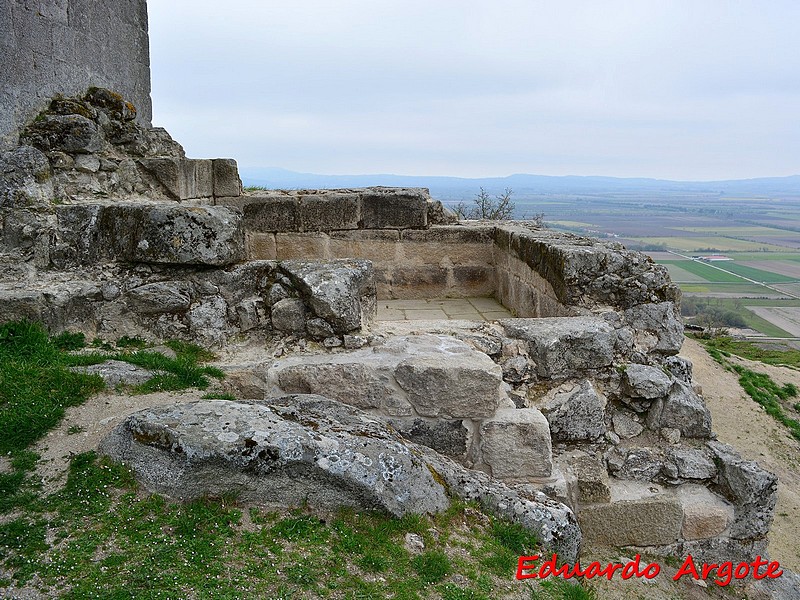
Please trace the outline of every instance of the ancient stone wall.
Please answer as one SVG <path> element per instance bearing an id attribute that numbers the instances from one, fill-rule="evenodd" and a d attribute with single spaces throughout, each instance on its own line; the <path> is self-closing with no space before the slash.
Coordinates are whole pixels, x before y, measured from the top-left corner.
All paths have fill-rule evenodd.
<path id="1" fill-rule="evenodd" d="M 121 94 L 135 106 L 137 120 L 144 125 L 150 125 L 151 115 L 148 26 L 146 0 L 4 0 L 0 4 L 0 142 L 0 149 L 11 148 L 15 143 L 18 130 L 48 104 L 55 94 L 71 95 L 84 92 L 89 86 L 103 86 Z"/>

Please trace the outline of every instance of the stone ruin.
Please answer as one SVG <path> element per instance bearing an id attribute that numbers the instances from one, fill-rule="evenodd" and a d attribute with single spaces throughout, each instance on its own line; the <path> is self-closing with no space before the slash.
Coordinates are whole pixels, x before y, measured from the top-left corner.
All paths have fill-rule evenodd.
<path id="1" fill-rule="evenodd" d="M 425 190 L 385 188 L 243 192 L 233 159 L 190 160 L 165 131 L 137 124 L 133 107 L 114 92 L 94 87 L 81 96 L 57 98 L 20 132 L 19 143 L 0 157 L 0 316 L 43 322 L 52 333 L 68 330 L 106 338 L 137 335 L 155 343 L 168 338 L 191 340 L 224 350 L 225 385 L 238 401 L 202 400 L 153 409 L 131 416 L 102 443 L 102 451 L 131 465 L 144 487 L 180 498 L 236 491 L 244 501 L 383 509 L 396 515 L 442 511 L 453 497 L 468 498 L 537 532 L 544 544 L 572 562 L 585 542 L 636 547 L 667 554 L 692 554 L 699 560 L 748 560 L 763 555 L 776 501 L 777 479 L 714 438 L 710 415 L 693 380 L 691 363 L 677 356 L 683 339 L 678 290 L 662 267 L 620 245 L 536 228 L 525 222 L 460 222 Z M 384 299 L 495 297 L 515 315 L 498 321 L 377 322 L 376 305 Z"/>

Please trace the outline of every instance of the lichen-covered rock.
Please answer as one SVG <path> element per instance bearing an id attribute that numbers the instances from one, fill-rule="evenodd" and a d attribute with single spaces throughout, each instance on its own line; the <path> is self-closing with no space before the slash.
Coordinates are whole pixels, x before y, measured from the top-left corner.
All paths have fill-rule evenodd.
<path id="1" fill-rule="evenodd" d="M 20 137 L 21 141 L 44 151 L 61 151 L 69 154 L 98 152 L 103 149 L 104 143 L 102 133 L 97 124 L 88 117 L 77 114 L 62 115 L 54 114 L 43 114 L 27 128 Z"/>
<path id="2" fill-rule="evenodd" d="M 388 420 L 388 424 L 407 439 L 432 449 L 447 456 L 458 459 L 463 459 L 467 452 L 471 434 L 465 427 L 461 420 L 424 419 L 416 417 L 395 417 Z"/>
<path id="3" fill-rule="evenodd" d="M 167 281 L 142 285 L 129 291 L 126 297 L 129 304 L 134 311 L 140 314 L 154 314 L 186 311 L 191 303 L 190 285 L 184 281 Z"/>
<path id="4" fill-rule="evenodd" d="M 321 398 L 279 398 L 270 406 L 211 400 L 151 409 L 132 415 L 101 444 L 101 451 L 130 466 L 141 483 L 150 490 L 183 499 L 236 492 L 240 501 L 289 506 L 307 505 L 327 509 L 339 506 L 384 510 L 394 515 L 437 513 L 449 506 L 445 488 L 437 482 L 424 462 L 381 424 L 350 408 Z"/>
<path id="5" fill-rule="evenodd" d="M 376 307 L 376 294 L 373 265 L 370 261 L 355 259 L 344 259 L 327 261 L 313 261 L 293 260 L 280 262 L 280 266 L 303 296 L 307 298 L 308 304 L 312 311 L 332 325 L 336 334 L 349 333 L 371 323 Z"/>
<path id="6" fill-rule="evenodd" d="M 681 382 L 675 382 L 668 395 L 653 402 L 647 417 L 647 424 L 650 429 L 657 430 L 664 428 L 671 428 L 678 429 L 683 437 L 694 438 L 708 438 L 711 434 L 711 415 L 702 399 L 696 394 L 692 388 Z"/>
<path id="7" fill-rule="evenodd" d="M 660 368 L 638 364 L 627 364 L 625 368 L 623 376 L 623 391 L 630 396 L 635 398 L 654 399 L 666 396 L 673 384 L 673 379 Z"/>
<path id="8" fill-rule="evenodd" d="M 306 330 L 311 337 L 318 340 L 328 338 L 334 336 L 334 330 L 328 322 L 321 318 L 317 317 L 308 320 L 306 324 Z"/>
<path id="9" fill-rule="evenodd" d="M 590 381 L 586 380 L 569 390 L 558 391 L 541 409 L 548 421 L 553 439 L 559 441 L 592 441 L 601 437 L 607 432 L 604 420 L 606 400 L 595 388 Z"/>
<path id="10" fill-rule="evenodd" d="M 537 374 L 545 378 L 562 378 L 573 377 L 578 373 L 610 366 L 614 356 L 614 329 L 605 320 L 595 317 L 555 317 L 531 319 L 511 319 L 499 321 L 508 336 L 526 341 L 529 347 L 529 354 L 536 364 Z"/>
<path id="11" fill-rule="evenodd" d="M 57 206 L 56 211 L 58 222 L 55 246 L 52 253 L 53 264 L 61 268 L 118 260 L 132 262 L 167 264 L 223 266 L 240 261 L 244 255 L 244 240 L 240 213 L 223 207 L 206 206 L 202 207 L 178 206 L 172 203 L 146 203 L 118 202 L 112 203 L 80 204 Z"/>
<path id="12" fill-rule="evenodd" d="M 678 478 L 690 480 L 703 480 L 710 479 L 716 476 L 717 470 L 715 465 L 707 451 L 690 448 L 680 448 L 676 447 L 668 450 L 666 454 L 665 465 L 665 471 L 669 477 L 674 479 Z"/>
<path id="13" fill-rule="evenodd" d="M 713 440 L 706 445 L 711 449 L 718 472 L 719 490 L 735 505 L 734 519 L 730 531 L 730 537 L 741 540 L 750 540 L 766 536 L 772 523 L 777 497 L 777 477 L 759 466 L 757 462 L 745 460 L 730 446 Z"/>
<path id="14" fill-rule="evenodd" d="M 21 208 L 25 207 L 40 208 L 46 208 L 52 200 L 54 191 L 52 177 L 52 171 L 47 157 L 40 151 L 30 146 L 21 146 L 0 156 L 0 208 Z"/>

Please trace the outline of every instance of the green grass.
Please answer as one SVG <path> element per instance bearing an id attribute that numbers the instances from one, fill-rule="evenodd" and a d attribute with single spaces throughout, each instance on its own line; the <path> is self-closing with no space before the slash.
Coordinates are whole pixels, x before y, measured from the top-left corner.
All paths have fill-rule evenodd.
<path id="1" fill-rule="evenodd" d="M 728 271 L 760 282 L 771 283 L 786 283 L 797 282 L 796 278 L 789 277 L 778 273 L 775 273 L 736 263 L 734 260 L 728 262 L 720 263 L 719 267 Z"/>
<path id="2" fill-rule="evenodd" d="M 756 372 L 726 359 L 733 354 L 746 358 L 772 364 L 786 364 L 796 366 L 800 363 L 800 351 L 794 350 L 783 351 L 765 350 L 748 342 L 736 341 L 726 337 L 701 340 L 709 353 L 717 362 L 738 375 L 741 387 L 752 399 L 761 405 L 770 416 L 787 427 L 793 437 L 800 440 L 800 422 L 787 414 L 785 406 L 790 405 L 797 411 L 797 404 L 790 404 L 790 400 L 798 396 L 798 388 L 791 383 L 780 386 L 765 374 Z"/>
<path id="3" fill-rule="evenodd" d="M 708 281 L 714 283 L 735 283 L 744 281 L 740 278 L 733 274 L 722 271 L 703 263 L 689 260 L 679 261 L 674 264 L 684 270 L 699 276 Z"/>

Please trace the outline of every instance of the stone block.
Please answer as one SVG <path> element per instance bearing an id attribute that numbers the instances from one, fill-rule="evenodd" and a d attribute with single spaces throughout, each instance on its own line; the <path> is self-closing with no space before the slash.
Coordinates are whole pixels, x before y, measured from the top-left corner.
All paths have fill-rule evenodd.
<path id="1" fill-rule="evenodd" d="M 716 467 L 707 450 L 701 450 L 690 448 L 672 448 L 667 451 L 665 463 L 665 469 L 671 477 L 675 478 L 701 480 L 714 478 L 717 473 Z"/>
<path id="2" fill-rule="evenodd" d="M 676 381 L 667 396 L 654 401 L 647 414 L 647 424 L 650 429 L 657 430 L 664 428 L 671 428 L 678 429 L 683 437 L 694 438 L 708 438 L 711 434 L 711 416 L 702 399 L 696 394 L 692 388 L 681 382 Z"/>
<path id="3" fill-rule="evenodd" d="M 617 478 L 634 481 L 652 481 L 660 474 L 664 466 L 664 459 L 660 450 L 656 448 L 640 447 L 624 448 L 617 445 L 607 456 L 608 471 Z"/>
<path id="4" fill-rule="evenodd" d="M 305 334 L 307 311 L 302 300 L 291 298 L 287 298 L 279 301 L 272 305 L 271 310 L 271 316 L 273 327 L 278 330 L 286 333 Z"/>
<path id="5" fill-rule="evenodd" d="M 676 497 L 662 493 L 654 493 L 648 490 L 653 484 L 640 484 L 612 481 L 611 502 L 585 505 L 580 506 L 577 515 L 585 542 L 616 547 L 629 545 L 642 546 L 655 546 L 675 543 L 681 536 L 684 515 L 681 503 Z"/>
<path id="6" fill-rule="evenodd" d="M 299 212 L 299 203 L 296 197 L 268 196 L 247 196 L 247 201 L 242 203 L 244 229 L 249 232 L 298 232 L 300 227 Z"/>
<path id="7" fill-rule="evenodd" d="M 627 364 L 623 376 L 623 390 L 625 394 L 635 398 L 654 399 L 663 397 L 667 395 L 673 383 L 673 379 L 660 368 L 638 364 Z"/>
<path id="8" fill-rule="evenodd" d="M 361 202 L 361 227 L 368 229 L 379 229 L 390 228 L 394 229 L 423 228 L 427 227 L 427 195 L 421 189 L 379 188 L 370 188 L 362 191 Z"/>
<path id="9" fill-rule="evenodd" d="M 502 369 L 487 356 L 472 349 L 462 342 L 442 347 L 441 351 L 412 355 L 401 362 L 395 371 L 395 377 L 399 385 L 408 395 L 409 400 L 419 414 L 426 417 L 477 418 L 488 417 L 494 413 L 499 404 L 502 384 Z"/>
<path id="10" fill-rule="evenodd" d="M 188 309 L 191 303 L 191 298 L 189 286 L 185 281 L 168 281 L 142 285 L 127 292 L 125 299 L 129 309 L 138 314 L 152 314 L 184 312 Z"/>
<path id="11" fill-rule="evenodd" d="M 561 378 L 572 377 L 583 371 L 599 369 L 610 366 L 614 355 L 614 329 L 604 319 L 593 317 L 554 317 L 552 318 L 503 320 L 500 323 L 508 336 L 524 340 L 528 343 L 530 356 L 536 362 L 538 376 L 546 378 Z"/>
<path id="12" fill-rule="evenodd" d="M 212 161 L 203 159 L 167 158 L 140 159 L 140 164 L 164 187 L 171 197 L 178 200 L 183 200 L 212 197 L 214 194 Z"/>
<path id="13" fill-rule="evenodd" d="M 326 233 L 318 232 L 320 233 L 279 233 L 275 234 L 276 246 L 276 255 L 279 260 L 304 259 L 308 260 L 321 259 L 327 259 L 331 258 L 329 248 L 329 239 Z"/>
<path id="14" fill-rule="evenodd" d="M 750 540 L 766 536 L 772 523 L 777 499 L 777 477 L 759 466 L 757 462 L 745 460 L 730 446 L 714 441 L 707 444 L 713 454 L 713 458 L 718 470 L 719 489 L 734 505 L 734 519 L 731 525 L 730 537 L 742 540 Z"/>
<path id="15" fill-rule="evenodd" d="M 608 474 L 605 464 L 596 458 L 580 451 L 574 451 L 559 458 L 559 463 L 565 464 L 576 480 L 576 490 L 577 501 L 584 504 L 595 503 L 608 503 L 611 499 L 611 494 Z"/>
<path id="16" fill-rule="evenodd" d="M 213 196 L 218 197 L 236 197 L 241 195 L 242 191 L 242 184 L 238 172 L 237 162 L 233 159 L 218 158 L 212 160 L 213 180 Z"/>
<path id="17" fill-rule="evenodd" d="M 606 431 L 604 419 L 605 414 L 606 398 L 598 392 L 590 381 L 586 380 L 579 385 L 573 386 L 569 389 L 557 391 L 547 402 L 540 407 L 549 423 L 550 429 L 554 440 L 563 441 L 586 441 L 595 440 L 603 436 Z"/>
<path id="18" fill-rule="evenodd" d="M 407 229 L 402 231 L 402 240 L 410 242 L 429 242 L 460 246 L 466 244 L 475 244 L 491 248 L 493 244 L 494 232 L 494 227 L 476 225 L 468 227 L 461 225 L 454 225 L 450 226 L 434 226 L 427 229 Z"/>
<path id="19" fill-rule="evenodd" d="M 302 231 L 307 232 L 352 229 L 358 229 L 360 217 L 358 194 L 332 193 L 326 194 L 311 194 L 301 196 L 299 206 L 300 227 Z"/>
<path id="20" fill-rule="evenodd" d="M 677 354 L 682 346 L 684 336 L 683 329 L 683 324 L 677 308 L 673 302 L 663 302 L 641 304 L 631 307 L 624 312 L 625 321 L 634 329 L 634 349 L 646 353 L 652 352 L 668 356 Z"/>
<path id="21" fill-rule="evenodd" d="M 459 459 L 464 458 L 468 449 L 470 433 L 460 420 L 432 420 L 408 417 L 410 418 L 393 418 L 388 420 L 389 425 L 405 438 L 431 448 L 444 455 Z"/>
<path id="22" fill-rule="evenodd" d="M 315 314 L 329 322 L 337 334 L 349 333 L 369 324 L 373 318 L 376 303 L 374 273 L 371 262 L 358 259 L 341 259 L 328 261 L 313 261 L 291 260 L 281 262 L 280 267 L 290 279 L 295 287 L 308 299 L 309 306 Z"/>
<path id="23" fill-rule="evenodd" d="M 276 236 L 272 233 L 267 233 L 245 232 L 245 239 L 246 257 L 250 260 L 274 260 L 277 256 Z"/>
<path id="24" fill-rule="evenodd" d="M 682 537 L 687 540 L 695 540 L 715 537 L 723 533 L 734 518 L 734 507 L 722 498 L 714 494 L 704 486 L 688 484 L 680 486 L 677 490 L 677 496 L 683 508 L 684 518 L 682 529 Z"/>
<path id="25" fill-rule="evenodd" d="M 497 410 L 494 416 L 480 423 L 480 445 L 483 462 L 489 466 L 493 477 L 503 480 L 525 481 L 534 478 L 543 478 L 550 477 L 552 470 L 552 450 L 548 423 L 540 411 L 534 408 L 509 408 Z"/>

